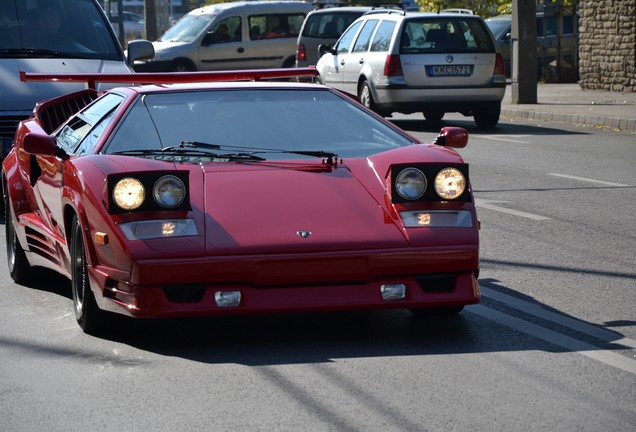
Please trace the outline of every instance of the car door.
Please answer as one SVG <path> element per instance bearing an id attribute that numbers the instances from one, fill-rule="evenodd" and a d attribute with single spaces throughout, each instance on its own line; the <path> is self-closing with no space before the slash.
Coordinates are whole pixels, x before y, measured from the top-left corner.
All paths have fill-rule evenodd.
<path id="1" fill-rule="evenodd" d="M 237 69 L 244 68 L 247 57 L 245 42 L 243 41 L 242 22 L 242 17 L 237 14 L 213 21 L 201 41 L 199 51 L 198 69 L 212 71 L 218 70 Z"/>
<path id="2" fill-rule="evenodd" d="M 357 95 L 357 83 L 369 51 L 372 35 L 379 21 L 374 19 L 369 19 L 364 24 L 357 37 L 342 71 L 343 81 L 343 90 Z"/>
<path id="3" fill-rule="evenodd" d="M 122 96 L 112 93 L 98 100 L 81 112 L 77 114 L 58 131 L 56 135 L 57 145 L 73 158 L 81 156 L 92 152 L 104 130 L 111 120 L 116 109 L 123 100 Z M 42 220 L 52 232 L 61 238 L 65 237 L 65 231 L 62 204 L 62 197 L 64 193 L 64 165 L 66 161 L 56 156 L 37 155 L 36 160 L 39 174 L 36 178 L 31 171 L 31 180 L 34 184 L 33 189 Z"/>
<path id="4" fill-rule="evenodd" d="M 356 36 L 365 21 L 358 21 L 351 25 L 343 34 L 335 46 L 335 53 L 328 55 L 332 58 L 325 58 L 326 64 L 321 78 L 325 84 L 344 91 L 343 83 L 344 81 L 344 71 L 349 60 L 350 51 Z"/>

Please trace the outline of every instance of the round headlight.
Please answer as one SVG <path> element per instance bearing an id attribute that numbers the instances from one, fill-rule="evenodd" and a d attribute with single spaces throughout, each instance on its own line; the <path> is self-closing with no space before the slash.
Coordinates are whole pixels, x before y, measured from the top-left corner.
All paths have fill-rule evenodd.
<path id="1" fill-rule="evenodd" d="M 395 189 L 399 196 L 407 200 L 415 200 L 421 197 L 426 192 L 427 186 L 427 180 L 424 174 L 419 170 L 415 168 L 407 168 L 398 173 L 395 183 Z"/>
<path id="2" fill-rule="evenodd" d="M 114 201 L 116 205 L 125 210 L 133 210 L 138 208 L 144 202 L 145 196 L 145 190 L 143 184 L 137 179 L 131 177 L 127 177 L 120 180 L 115 184 L 112 195 Z"/>
<path id="3" fill-rule="evenodd" d="M 458 170 L 454 168 L 444 168 L 436 176 L 434 185 L 436 193 L 443 199 L 452 200 L 457 198 L 463 194 L 466 186 L 466 181 L 464 175 Z"/>
<path id="4" fill-rule="evenodd" d="M 185 198 L 186 194 L 186 188 L 182 180 L 175 176 L 171 175 L 167 175 L 160 178 L 155 184 L 153 188 L 153 196 L 156 203 L 165 208 L 174 208 L 179 206 Z"/>

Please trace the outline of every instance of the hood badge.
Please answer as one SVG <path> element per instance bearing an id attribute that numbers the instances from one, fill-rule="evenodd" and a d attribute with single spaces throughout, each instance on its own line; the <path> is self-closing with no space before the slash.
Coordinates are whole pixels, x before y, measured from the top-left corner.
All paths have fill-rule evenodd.
<path id="1" fill-rule="evenodd" d="M 454 59 L 454 58 L 452 55 L 448 55 L 446 58 L 446 62 L 449 63 L 453 63 Z"/>
<path id="2" fill-rule="evenodd" d="M 302 230 L 298 230 L 296 233 L 298 236 L 304 239 L 308 238 L 310 237 L 312 233 L 309 231 Z"/>

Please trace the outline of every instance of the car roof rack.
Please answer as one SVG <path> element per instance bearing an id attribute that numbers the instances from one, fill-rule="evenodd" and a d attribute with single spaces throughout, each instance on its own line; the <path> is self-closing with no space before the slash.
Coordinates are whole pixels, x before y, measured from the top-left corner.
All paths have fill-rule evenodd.
<path id="1" fill-rule="evenodd" d="M 375 9 L 375 8 L 371 10 L 364 13 L 363 15 L 384 14 L 395 14 L 406 15 L 406 11 L 402 9 L 389 8 L 383 9 Z"/>
<path id="2" fill-rule="evenodd" d="M 181 72 L 159 73 L 117 73 L 107 74 L 101 73 L 97 74 L 89 73 L 62 73 L 58 74 L 50 73 L 31 73 L 20 70 L 20 78 L 21 82 L 42 81 L 71 82 L 85 82 L 90 89 L 96 89 L 96 83 L 120 83 L 129 85 L 140 84 L 168 84 L 243 81 L 258 81 L 272 79 L 303 77 L 314 77 L 318 75 L 316 67 L 306 67 L 304 68 L 286 68 L 218 71 L 210 72 Z"/>

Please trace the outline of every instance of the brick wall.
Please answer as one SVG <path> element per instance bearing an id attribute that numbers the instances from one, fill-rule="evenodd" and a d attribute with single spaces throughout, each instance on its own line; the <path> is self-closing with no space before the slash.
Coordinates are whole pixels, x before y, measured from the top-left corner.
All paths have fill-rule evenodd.
<path id="1" fill-rule="evenodd" d="M 579 64 L 580 86 L 585 89 L 636 92 L 636 0 L 579 0 L 580 21 Z"/>

